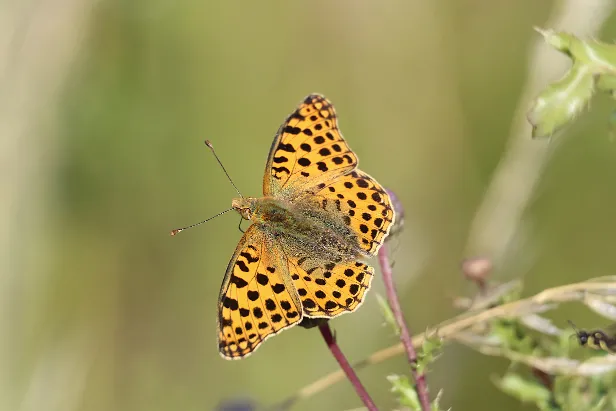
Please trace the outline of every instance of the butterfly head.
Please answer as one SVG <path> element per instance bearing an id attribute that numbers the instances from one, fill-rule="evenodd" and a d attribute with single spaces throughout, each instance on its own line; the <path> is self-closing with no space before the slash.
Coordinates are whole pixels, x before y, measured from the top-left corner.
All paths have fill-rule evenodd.
<path id="1" fill-rule="evenodd" d="M 257 198 L 247 197 L 243 197 L 239 198 L 234 198 L 232 201 L 232 208 L 236 210 L 242 217 L 247 220 L 251 220 L 254 214 L 256 207 Z"/>

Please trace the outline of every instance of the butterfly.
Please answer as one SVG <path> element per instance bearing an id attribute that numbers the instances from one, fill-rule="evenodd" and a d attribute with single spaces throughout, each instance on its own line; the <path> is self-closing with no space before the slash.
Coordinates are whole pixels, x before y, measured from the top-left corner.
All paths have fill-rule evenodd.
<path id="1" fill-rule="evenodd" d="M 576 336 L 581 346 L 586 346 L 598 350 L 602 350 L 612 354 L 616 353 L 616 324 L 610 326 L 603 330 L 597 330 L 587 331 L 578 329 L 570 320 L 569 322 L 576 334 Z"/>
<path id="2" fill-rule="evenodd" d="M 339 132 L 334 106 L 323 95 L 311 94 L 304 99 L 279 128 L 270 149 L 263 181 L 263 198 L 241 197 L 232 199 L 232 208 L 252 223 L 243 234 L 228 265 L 220 291 L 217 317 L 219 353 L 226 359 L 239 359 L 251 354 L 268 338 L 307 319 L 329 319 L 356 310 L 361 305 L 370 286 L 374 270 L 362 260 L 374 256 L 387 236 L 395 218 L 391 199 L 383 187 L 370 176 L 357 168 L 358 159 Z"/>

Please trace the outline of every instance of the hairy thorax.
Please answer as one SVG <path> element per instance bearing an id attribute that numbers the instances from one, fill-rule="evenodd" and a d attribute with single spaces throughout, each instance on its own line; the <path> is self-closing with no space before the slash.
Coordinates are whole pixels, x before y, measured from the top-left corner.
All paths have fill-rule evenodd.
<path id="1" fill-rule="evenodd" d="M 244 199 L 250 203 L 250 213 L 243 213 L 238 209 L 244 218 L 248 217 L 254 223 L 260 226 L 266 232 L 279 241 L 285 252 L 290 253 L 295 256 L 309 256 L 315 265 L 322 262 L 339 262 L 355 260 L 365 254 L 357 244 L 356 236 L 343 220 L 322 207 L 318 203 L 300 200 L 293 203 L 285 200 L 269 197 Z"/>

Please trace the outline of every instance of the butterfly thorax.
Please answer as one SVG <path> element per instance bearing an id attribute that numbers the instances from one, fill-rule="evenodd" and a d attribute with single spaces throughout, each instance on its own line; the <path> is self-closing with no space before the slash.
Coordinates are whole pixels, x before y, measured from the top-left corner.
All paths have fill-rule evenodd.
<path id="1" fill-rule="evenodd" d="M 309 202 L 303 201 L 292 202 L 272 197 L 263 197 L 261 198 L 241 198 L 232 200 L 233 207 L 244 218 L 250 220 L 264 231 L 280 242 L 288 250 L 294 254 L 308 254 L 319 260 L 327 259 L 336 262 L 352 260 L 365 254 L 361 248 L 348 238 L 355 236 L 351 229 L 338 218 L 315 205 Z"/>

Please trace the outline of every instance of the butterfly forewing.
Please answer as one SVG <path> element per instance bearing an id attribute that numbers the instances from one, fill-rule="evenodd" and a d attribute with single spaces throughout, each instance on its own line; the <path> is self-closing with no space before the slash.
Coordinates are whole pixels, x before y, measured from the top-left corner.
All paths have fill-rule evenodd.
<path id="1" fill-rule="evenodd" d="M 326 181 L 332 180 L 354 169 L 357 164 L 357 157 L 351 150 L 343 138 L 338 128 L 335 110 L 330 102 L 321 95 L 313 94 L 307 97 L 287 119 L 280 128 L 271 147 L 263 183 L 263 192 L 265 196 L 275 196 L 281 198 L 291 199 Z"/>
<path id="2" fill-rule="evenodd" d="M 281 259 L 282 253 L 278 243 L 256 225 L 251 225 L 242 237 L 228 266 L 221 290 L 219 302 L 218 338 L 220 354 L 226 358 L 241 358 L 251 353 L 267 338 L 300 321 L 302 317 L 301 305 L 296 290 L 291 284 L 286 262 Z"/>

